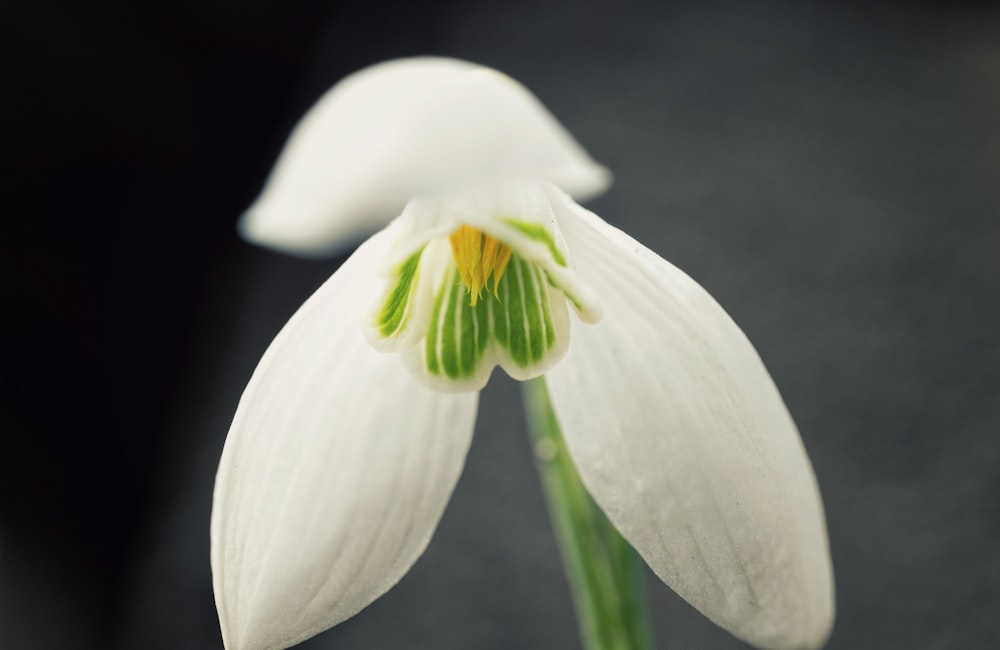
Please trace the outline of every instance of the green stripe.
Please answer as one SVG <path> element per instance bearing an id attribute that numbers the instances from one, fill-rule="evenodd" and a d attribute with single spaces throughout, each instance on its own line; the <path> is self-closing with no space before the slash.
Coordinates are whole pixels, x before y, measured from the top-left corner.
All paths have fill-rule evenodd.
<path id="1" fill-rule="evenodd" d="M 494 329 L 493 334 L 496 339 L 505 349 L 509 349 L 510 345 L 510 330 L 508 322 L 509 314 L 507 307 L 510 301 L 510 291 L 511 281 L 505 277 L 501 282 L 498 288 L 499 303 L 494 306 L 493 311 L 493 323 Z"/>
<path id="2" fill-rule="evenodd" d="M 541 298 L 540 302 L 544 321 L 546 350 L 551 349 L 555 342 L 555 331 L 551 316 L 551 303 L 549 299 L 550 295 L 546 292 Z M 543 286 L 548 276 L 537 267 L 535 269 L 535 276 L 539 286 Z"/>
<path id="3" fill-rule="evenodd" d="M 448 294 L 448 299 L 444 307 L 445 311 L 443 320 L 441 342 L 441 359 L 444 372 L 450 377 L 455 378 L 459 377 L 459 354 L 458 343 L 455 333 L 455 311 L 456 301 L 463 297 L 463 286 L 458 279 L 457 271 Z"/>
<path id="4" fill-rule="evenodd" d="M 482 365 L 487 348 L 493 341 L 505 350 L 513 363 L 525 369 L 541 362 L 557 343 L 557 334 L 552 318 L 548 277 L 541 268 L 515 255 L 511 259 L 506 273 L 497 289 L 498 297 L 487 293 L 472 307 L 469 295 L 456 270 L 447 274 L 449 278 L 437 293 L 425 344 L 427 369 L 430 374 L 457 380 L 470 378 L 483 371 Z"/>
<path id="5" fill-rule="evenodd" d="M 462 291 L 460 300 L 457 304 L 457 309 L 459 321 L 459 330 L 461 339 L 457 347 L 460 351 L 459 368 L 462 377 L 472 376 L 477 364 L 478 356 L 476 352 L 478 347 L 476 325 L 477 316 L 475 312 L 484 310 L 484 305 L 481 300 L 476 307 L 469 306 L 469 297 Z"/>
<path id="6" fill-rule="evenodd" d="M 491 334 L 490 327 L 492 319 L 493 305 L 496 301 L 494 297 L 487 295 L 481 306 L 474 310 L 476 319 L 476 331 L 477 341 L 476 350 L 477 360 L 481 358 L 491 338 Z"/>
<path id="7" fill-rule="evenodd" d="M 378 330 L 382 336 L 388 338 L 398 331 L 403 325 L 412 288 L 417 275 L 419 263 L 423 248 L 397 267 L 395 272 L 396 278 L 396 283 L 386 300 L 376 320 Z"/>
<path id="8" fill-rule="evenodd" d="M 524 287 L 521 258 L 512 257 L 511 264 L 514 277 L 510 278 L 512 284 L 507 309 L 510 315 L 509 319 L 510 329 L 508 336 L 509 346 L 508 350 L 513 361 L 522 367 L 528 365 L 527 319 L 524 312 Z"/>
<path id="9" fill-rule="evenodd" d="M 510 217 L 504 219 L 505 223 L 513 227 L 521 233 L 533 240 L 540 242 L 546 245 L 554 261 L 559 265 L 565 267 L 567 264 L 564 257 L 557 247 L 554 239 L 551 233 L 542 225 L 538 223 L 521 220 Z"/>
<path id="10" fill-rule="evenodd" d="M 524 301 L 528 327 L 527 336 L 529 343 L 530 360 L 536 362 L 542 359 L 544 352 L 544 336 L 540 302 L 538 294 L 538 289 L 535 285 L 535 271 L 525 264 L 523 268 L 524 274 L 523 282 L 525 292 Z"/>
<path id="11" fill-rule="evenodd" d="M 442 306 L 445 304 L 445 296 L 448 292 L 449 286 L 447 282 L 442 284 L 437 294 L 433 311 L 431 315 L 430 324 L 425 343 L 426 356 L 428 371 L 432 374 L 437 375 L 440 371 L 440 359 L 438 353 L 439 325 Z"/>

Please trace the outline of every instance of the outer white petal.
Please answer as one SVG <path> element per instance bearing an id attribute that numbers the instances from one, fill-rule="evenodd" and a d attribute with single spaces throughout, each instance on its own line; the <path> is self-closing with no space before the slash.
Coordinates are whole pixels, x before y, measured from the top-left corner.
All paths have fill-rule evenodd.
<path id="1" fill-rule="evenodd" d="M 833 581 L 822 504 L 814 476 L 796 428 L 774 384 L 749 340 L 710 295 L 689 277 L 617 229 L 553 191 L 560 223 L 582 279 L 600 294 L 605 317 L 596 325 L 575 327 L 568 355 L 548 376 L 551 395 L 572 454 L 586 486 L 605 512 L 661 579 L 712 620 L 753 645 L 774 649 L 817 648 L 827 639 L 834 616 Z"/>
<path id="2" fill-rule="evenodd" d="M 364 69 L 339 82 L 310 110 L 293 131 L 263 191 L 240 222 L 242 235 L 256 243 L 301 254 L 321 254 L 346 241 L 371 232 L 399 213 L 411 197 L 453 189 L 485 179 L 510 176 L 547 179 L 582 199 L 602 192 L 610 182 L 608 170 L 596 164 L 534 96 L 515 80 L 491 69 L 458 60 L 438 58 L 415 58 L 387 62 Z"/>
<path id="3" fill-rule="evenodd" d="M 216 599 L 226 647 L 232 650 L 286 648 L 351 616 L 394 585 L 425 549 L 461 472 L 473 428 L 478 394 L 438 394 L 423 387 L 403 368 L 397 355 L 378 354 L 364 339 L 363 326 L 379 281 L 375 272 L 392 235 L 384 230 L 362 246 L 301 308 L 278 335 L 259 364 L 241 400 L 225 446 L 216 481 L 212 518 L 212 561 Z"/>

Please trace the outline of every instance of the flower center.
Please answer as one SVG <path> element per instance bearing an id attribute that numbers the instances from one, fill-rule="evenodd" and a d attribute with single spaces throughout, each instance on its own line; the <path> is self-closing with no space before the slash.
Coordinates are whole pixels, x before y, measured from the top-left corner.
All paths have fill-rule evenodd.
<path id="1" fill-rule="evenodd" d="M 573 268 L 553 210 L 545 194 L 532 186 L 523 190 L 457 197 L 452 202 L 430 199 L 410 202 L 399 225 L 398 238 L 384 268 L 386 279 L 365 330 L 369 342 L 378 351 L 399 353 L 403 364 L 429 388 L 450 392 L 482 389 L 496 366 L 518 381 L 543 375 L 567 353 L 570 336 L 570 306 L 585 324 L 600 319 L 600 304 Z"/>
<path id="2" fill-rule="evenodd" d="M 510 247 L 475 227 L 463 224 L 449 236 L 449 240 L 460 278 L 470 295 L 470 306 L 475 307 L 492 275 L 492 292 L 499 301 L 499 283 L 510 261 L 512 253 Z"/>

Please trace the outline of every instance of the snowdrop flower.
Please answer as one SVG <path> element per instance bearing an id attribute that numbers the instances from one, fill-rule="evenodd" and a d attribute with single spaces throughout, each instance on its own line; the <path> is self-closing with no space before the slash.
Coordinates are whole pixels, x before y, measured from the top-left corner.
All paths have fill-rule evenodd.
<path id="1" fill-rule="evenodd" d="M 557 184 L 585 194 L 599 188 L 607 177 L 522 87 L 497 73 L 459 62 L 421 59 L 388 64 L 360 73 L 329 93 L 293 136 L 260 202 L 243 225 L 256 239 L 281 247 L 327 247 L 381 208 L 368 194 L 383 183 L 394 201 L 400 184 L 416 196 L 389 225 L 366 241 L 294 315 L 263 356 L 240 401 L 219 466 L 212 515 L 212 559 L 215 593 L 227 649 L 286 648 L 352 616 L 394 585 L 424 551 L 458 479 L 470 443 L 480 389 L 497 365 L 517 380 L 545 374 L 550 396 L 584 484 L 609 518 L 661 579 L 718 625 L 757 647 L 783 649 L 820 647 L 833 624 L 833 587 L 826 531 L 818 487 L 795 426 L 764 365 L 742 331 L 702 287 L 650 250 L 574 202 Z M 373 120 L 387 120 L 392 135 L 376 143 L 388 161 L 398 145 L 410 165 L 414 142 L 439 157 L 419 179 L 407 178 L 391 161 L 382 166 L 351 127 L 351 120 L 363 122 L 358 133 L 381 135 Z M 456 123 L 473 135 L 476 117 L 506 128 L 505 137 L 533 151 L 526 157 L 502 146 L 496 159 L 450 135 Z M 322 150 L 309 136 L 344 146 Z M 424 115 L 412 124 L 395 112 Z M 443 181 L 453 172 L 462 181 L 450 187 Z M 497 105 L 519 108 L 508 114 L 491 110 Z"/>

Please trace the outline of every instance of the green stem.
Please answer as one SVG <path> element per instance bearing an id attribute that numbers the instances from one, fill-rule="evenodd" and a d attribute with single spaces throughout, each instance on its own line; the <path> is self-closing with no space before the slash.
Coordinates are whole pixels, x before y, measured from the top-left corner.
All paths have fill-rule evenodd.
<path id="1" fill-rule="evenodd" d="M 580 480 L 569 454 L 549 398 L 543 377 L 524 383 L 525 408 L 540 477 L 571 591 L 585 648 L 589 650 L 652 650 L 653 644 L 646 599 L 642 562 L 627 541 L 623 539 L 589 495 Z"/>

